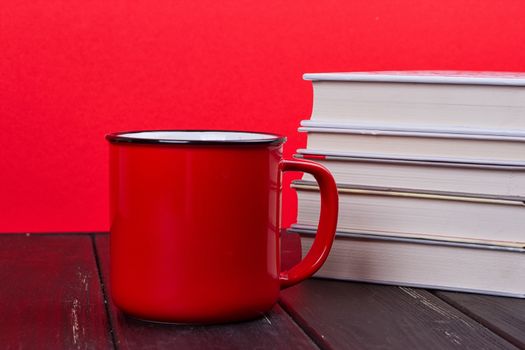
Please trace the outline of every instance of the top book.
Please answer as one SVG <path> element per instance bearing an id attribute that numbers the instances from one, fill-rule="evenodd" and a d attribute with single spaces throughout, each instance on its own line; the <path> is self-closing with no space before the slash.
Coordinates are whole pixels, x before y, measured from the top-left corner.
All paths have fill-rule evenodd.
<path id="1" fill-rule="evenodd" d="M 379 125 L 383 127 L 405 127 L 427 131 L 439 131 L 483 134 L 488 133 L 493 134 L 499 130 L 505 133 L 516 131 L 525 131 L 525 73 L 498 72 L 434 71 L 382 71 L 374 72 L 331 73 L 310 73 L 303 76 L 305 80 L 311 80 L 314 88 L 314 99 L 311 121 L 321 123 L 326 127 L 352 127 L 373 128 Z"/>

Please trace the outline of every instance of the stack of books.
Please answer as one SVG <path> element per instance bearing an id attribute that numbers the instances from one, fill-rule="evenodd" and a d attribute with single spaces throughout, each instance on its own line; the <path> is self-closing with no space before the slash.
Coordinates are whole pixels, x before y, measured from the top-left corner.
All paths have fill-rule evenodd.
<path id="1" fill-rule="evenodd" d="M 323 277 L 521 297 L 525 294 L 525 74 L 512 73 L 448 72 L 372 72 L 368 73 L 340 73 L 306 74 L 304 78 L 313 82 L 314 92 L 313 112 L 310 120 L 302 121 L 299 131 L 307 133 L 307 149 L 298 149 L 296 157 L 316 161 L 327 167 L 335 177 L 340 195 L 340 212 L 336 239 L 329 258 L 317 276 Z M 320 210 L 318 187 L 310 175 L 306 174 L 292 184 L 298 195 L 298 219 L 289 231 L 301 234 L 303 254 L 307 252 L 313 241 Z"/>

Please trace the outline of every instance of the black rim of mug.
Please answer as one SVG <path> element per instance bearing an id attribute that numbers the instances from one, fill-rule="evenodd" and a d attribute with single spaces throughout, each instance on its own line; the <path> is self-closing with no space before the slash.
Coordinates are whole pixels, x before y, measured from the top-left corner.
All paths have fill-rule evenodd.
<path id="1" fill-rule="evenodd" d="M 286 141 L 286 137 L 281 135 L 264 132 L 243 131 L 237 130 L 203 130 L 199 129 L 189 130 L 166 129 L 164 130 L 140 130 L 116 132 L 107 134 L 105 138 L 111 143 L 122 143 L 145 144 L 165 144 L 188 145 L 265 145 L 278 145 L 283 143 Z M 246 134 L 261 135 L 261 138 L 256 138 L 232 140 L 195 140 L 173 139 L 151 138 L 141 138 L 129 136 L 128 134 L 145 133 L 158 133 L 160 132 L 203 133 L 212 132 L 232 134 L 241 133 Z M 271 136 L 270 138 L 262 138 L 262 135 Z"/>

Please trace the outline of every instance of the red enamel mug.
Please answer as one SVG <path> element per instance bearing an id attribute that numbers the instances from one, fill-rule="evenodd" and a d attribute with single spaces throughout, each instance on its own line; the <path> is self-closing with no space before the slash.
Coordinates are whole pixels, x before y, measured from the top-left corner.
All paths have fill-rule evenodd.
<path id="1" fill-rule="evenodd" d="M 196 324 L 229 322 L 255 318 L 270 310 L 277 301 L 280 289 L 296 284 L 315 273 L 326 260 L 333 241 L 337 221 L 338 201 L 336 185 L 332 176 L 323 166 L 308 161 L 282 160 L 282 146 L 286 139 L 277 135 L 265 133 L 225 131 L 139 131 L 115 133 L 105 136 L 110 144 L 110 207 L 111 233 L 110 237 L 111 291 L 114 302 L 124 312 L 137 318 L 153 321 Z M 280 252 L 281 180 L 283 171 L 301 171 L 311 173 L 319 184 L 321 196 L 321 214 L 317 236 L 312 248 L 303 260 L 288 271 L 280 271 Z"/>

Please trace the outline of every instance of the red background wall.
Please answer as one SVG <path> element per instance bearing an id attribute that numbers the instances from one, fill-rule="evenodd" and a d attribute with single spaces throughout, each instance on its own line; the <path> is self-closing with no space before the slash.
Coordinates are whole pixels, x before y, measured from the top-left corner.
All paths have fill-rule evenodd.
<path id="1" fill-rule="evenodd" d="M 304 72 L 400 69 L 455 69 L 525 71 L 525 1 L 379 1 L 165 1 L 123 1 L 9 0 L 0 4 L 0 232 L 104 231 L 108 229 L 107 147 L 102 136 L 109 131 L 148 128 L 213 128 L 270 131 L 286 134 L 289 138 L 285 151 L 288 158 L 306 140 L 296 132 L 299 121 L 309 116 L 311 109 L 311 85 L 300 78 Z M 285 193 L 286 225 L 295 219 L 295 198 L 289 190 Z"/>

